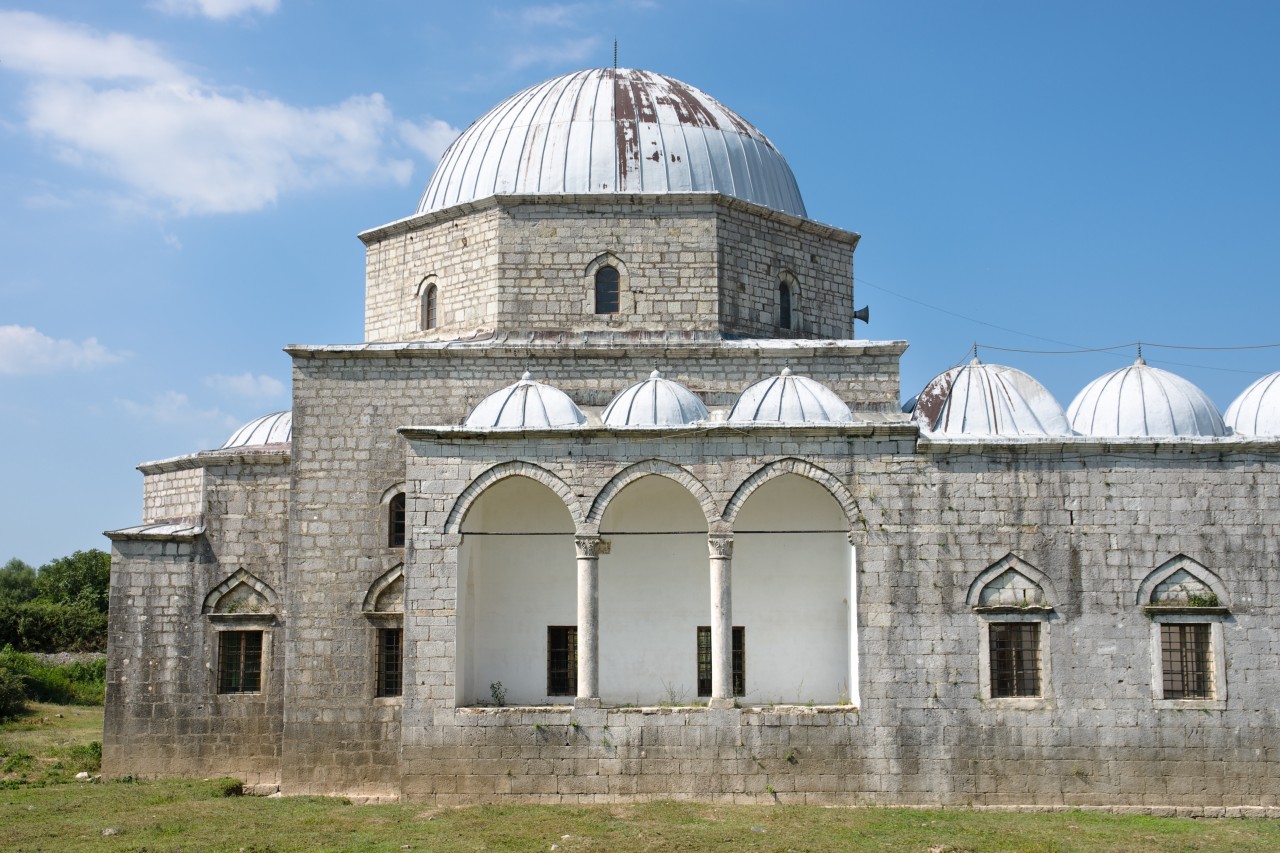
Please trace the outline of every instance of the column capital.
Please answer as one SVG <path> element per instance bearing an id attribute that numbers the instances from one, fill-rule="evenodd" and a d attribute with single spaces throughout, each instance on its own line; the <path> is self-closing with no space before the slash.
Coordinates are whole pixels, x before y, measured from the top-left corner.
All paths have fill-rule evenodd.
<path id="1" fill-rule="evenodd" d="M 723 558 L 728 559 L 732 558 L 734 540 L 732 534 L 712 534 L 708 536 L 709 556 L 713 558 Z"/>
<path id="2" fill-rule="evenodd" d="M 575 536 L 575 545 L 578 558 L 598 558 L 601 552 L 601 548 L 602 540 L 600 536 Z"/>

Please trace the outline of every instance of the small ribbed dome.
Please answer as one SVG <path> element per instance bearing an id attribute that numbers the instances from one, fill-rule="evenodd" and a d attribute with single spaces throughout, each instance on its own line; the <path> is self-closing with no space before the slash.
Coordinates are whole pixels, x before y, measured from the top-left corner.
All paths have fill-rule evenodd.
<path id="1" fill-rule="evenodd" d="M 697 395 L 681 384 L 664 378 L 658 370 L 654 370 L 648 379 L 634 384 L 623 390 L 611 401 L 602 414 L 602 422 L 610 427 L 639 426 L 682 425 L 706 419 L 710 413 Z"/>
<path id="2" fill-rule="evenodd" d="M 226 449 L 291 443 L 292 412 L 289 410 L 266 415 L 249 422 L 236 430 L 220 449 Z"/>
<path id="3" fill-rule="evenodd" d="M 823 385 L 807 377 L 792 375 L 790 368 L 784 368 L 780 375 L 757 382 L 744 390 L 728 416 L 728 421 L 739 423 L 755 423 L 766 422 L 797 423 L 852 422 L 852 414 L 848 406 L 832 391 Z"/>
<path id="4" fill-rule="evenodd" d="M 527 370 L 518 382 L 489 395 L 478 404 L 465 421 L 465 426 L 471 428 L 519 428 L 534 429 L 573 426 L 585 423 L 586 417 L 567 394 L 553 387 L 537 382 Z"/>
<path id="5" fill-rule="evenodd" d="M 691 192 L 719 193 L 799 216 L 807 215 L 796 181 L 784 158 L 758 129 L 708 95 L 684 83 L 649 71 L 605 68 L 580 71 L 554 78 L 511 96 L 470 125 L 444 153 L 418 206 L 419 215 L 499 194 L 649 194 Z"/>
<path id="6" fill-rule="evenodd" d="M 1280 372 L 1275 372 L 1262 377 L 1251 384 L 1229 405 L 1224 418 L 1226 426 L 1239 435 L 1269 436 L 1280 435 Z"/>
<path id="7" fill-rule="evenodd" d="M 1078 394 L 1069 407 L 1067 415 L 1072 428 L 1079 434 L 1097 436 L 1220 436 L 1226 434 L 1222 417 L 1210 399 L 1201 389 L 1182 377 L 1150 366 L 1140 357 L 1133 365 L 1106 374 L 1090 383 Z"/>
<path id="8" fill-rule="evenodd" d="M 1023 371 L 1004 366 L 983 364 L 975 357 L 970 364 L 949 369 L 929 382 L 916 399 L 912 419 L 928 432 L 945 435 L 1070 435 L 1072 431 L 1060 404 L 1040 383 Z"/>

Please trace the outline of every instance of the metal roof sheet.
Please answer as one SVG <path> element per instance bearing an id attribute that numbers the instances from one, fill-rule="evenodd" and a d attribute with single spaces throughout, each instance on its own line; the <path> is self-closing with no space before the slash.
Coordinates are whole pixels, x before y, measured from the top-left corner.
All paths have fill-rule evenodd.
<path id="1" fill-rule="evenodd" d="M 242 426 L 223 444 L 221 449 L 226 449 L 287 443 L 291 443 L 292 415 L 291 409 L 262 416 Z"/>
<path id="2" fill-rule="evenodd" d="M 1237 435 L 1262 436 L 1280 435 L 1280 372 L 1273 372 L 1251 383 L 1229 406 L 1224 417 L 1225 424 Z"/>
<path id="3" fill-rule="evenodd" d="M 1068 408 L 1067 417 L 1076 433 L 1094 436 L 1222 436 L 1226 432 L 1222 417 L 1208 396 L 1190 381 L 1169 372 L 1149 366 L 1139 357 L 1133 365 L 1106 374 L 1087 385 L 1076 397 Z"/>
<path id="4" fill-rule="evenodd" d="M 664 378 L 656 368 L 647 379 L 632 385 L 620 392 L 607 406 L 601 416 L 603 423 L 609 426 L 642 426 L 687 424 L 707 419 L 709 412 L 698 396 L 681 384 Z"/>
<path id="5" fill-rule="evenodd" d="M 796 180 L 782 155 L 758 129 L 705 93 L 673 78 L 642 70 L 605 68 L 579 71 L 549 80 L 509 97 L 471 124 L 444 153 L 418 207 L 419 215 L 499 194 L 642 193 L 708 192 L 722 194 L 800 216 L 807 216 Z"/>
<path id="6" fill-rule="evenodd" d="M 582 425 L 587 418 L 568 395 L 556 388 L 537 382 L 527 370 L 518 382 L 490 394 L 481 401 L 466 419 L 465 426 L 469 428 L 537 429 Z"/>
<path id="7" fill-rule="evenodd" d="M 807 377 L 793 375 L 789 368 L 784 368 L 779 376 L 765 379 L 750 386 L 742 392 L 727 418 L 730 423 L 753 423 L 770 422 L 796 424 L 801 423 L 840 423 L 853 421 L 851 410 L 835 393 L 825 386 Z"/>
<path id="8" fill-rule="evenodd" d="M 952 368 L 932 379 L 914 400 L 912 418 L 928 432 L 945 435 L 1071 435 L 1072 431 L 1060 404 L 1038 381 L 1022 371 L 1007 366 L 984 364 L 975 358 L 969 364 Z"/>

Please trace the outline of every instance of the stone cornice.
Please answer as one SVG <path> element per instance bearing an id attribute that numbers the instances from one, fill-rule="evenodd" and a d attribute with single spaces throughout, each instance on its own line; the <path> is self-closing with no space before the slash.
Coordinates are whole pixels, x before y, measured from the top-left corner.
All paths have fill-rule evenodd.
<path id="1" fill-rule="evenodd" d="M 361 232 L 358 237 L 367 246 L 398 235 L 474 213 L 506 207 L 529 205 L 612 205 L 623 204 L 635 207 L 649 207 L 663 205 L 708 205 L 747 212 L 763 218 L 788 224 L 808 233 L 813 233 L 856 247 L 860 239 L 860 234 L 718 193 L 677 193 L 655 194 L 602 193 L 598 194 L 557 194 L 497 195 L 456 205 L 445 209 L 408 217 Z"/>
<path id="2" fill-rule="evenodd" d="M 408 440 L 449 441 L 489 441 L 504 443 L 532 440 L 598 438 L 613 440 L 667 438 L 676 441 L 686 438 L 758 436 L 764 438 L 783 436 L 810 438 L 841 436 L 856 438 L 907 439 L 915 437 L 917 431 L 913 424 L 875 421 L 864 421 L 851 423 L 807 424 L 776 424 L 704 423 L 676 426 L 614 428 L 591 424 L 573 427 L 533 429 L 479 429 L 462 426 L 404 426 L 396 430 Z"/>
<path id="3" fill-rule="evenodd" d="M 1280 437 L 1227 436 L 1223 437 L 1158 437 L 1036 436 L 932 438 L 922 435 L 917 446 L 919 453 L 937 456 L 974 456 L 1015 455 L 1028 457 L 1050 455 L 1060 458 L 1074 458 L 1131 454 L 1145 457 L 1172 454 L 1193 456 L 1259 454 L 1280 454 Z"/>
<path id="4" fill-rule="evenodd" d="M 136 468 L 145 475 L 203 468 L 218 465 L 234 464 L 257 465 L 285 465 L 291 461 L 291 449 L 289 445 L 265 445 L 255 449 L 240 448 L 206 451 L 160 460 L 141 463 Z"/>
<path id="5" fill-rule="evenodd" d="M 697 339 L 668 337 L 643 338 L 628 334 L 567 332 L 518 337 L 513 335 L 484 337 L 458 341 L 383 342 L 339 345 L 288 345 L 283 350 L 293 358 L 392 358 L 421 359 L 476 355 L 478 350 L 488 357 L 517 359 L 561 357 L 566 355 L 620 359 L 635 357 L 679 357 L 715 360 L 757 352 L 763 355 L 805 358 L 832 355 L 846 358 L 858 356 L 900 356 L 908 346 L 906 341 L 837 340 L 833 339 L 730 339 L 709 336 Z"/>

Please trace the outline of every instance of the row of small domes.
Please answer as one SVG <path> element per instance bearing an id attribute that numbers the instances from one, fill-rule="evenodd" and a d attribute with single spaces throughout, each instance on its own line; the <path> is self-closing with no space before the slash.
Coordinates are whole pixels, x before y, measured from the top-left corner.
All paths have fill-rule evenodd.
<path id="1" fill-rule="evenodd" d="M 1280 435 L 1280 373 L 1272 373 L 1254 382 L 1228 407 L 1225 419 L 1202 390 L 1184 378 L 1148 365 L 1140 356 L 1134 364 L 1105 374 L 1087 385 L 1064 412 L 1057 400 L 1037 381 L 1024 372 L 1006 366 L 983 364 L 976 358 L 967 365 L 952 368 L 931 380 L 910 406 L 912 417 L 926 432 L 947 435 L 1073 435 L 1133 437 Z"/>
<path id="2" fill-rule="evenodd" d="M 1224 420 L 1203 390 L 1181 377 L 1148 365 L 1140 357 L 1134 364 L 1099 377 L 1082 390 L 1065 412 L 1055 398 L 1035 379 L 1016 368 L 982 363 L 976 358 L 968 364 L 950 369 L 932 379 L 908 407 L 914 420 L 927 433 L 946 435 L 1051 436 L 1179 436 L 1280 435 L 1280 372 L 1269 374 L 1250 385 L 1229 407 Z M 726 418 L 729 423 L 837 423 L 853 421 L 849 407 L 827 386 L 785 369 L 779 375 L 756 382 L 743 391 Z M 527 371 L 518 382 L 487 395 L 466 418 L 466 428 L 540 429 L 585 425 L 587 417 L 565 392 L 536 380 Z M 682 425 L 707 420 L 710 412 L 694 392 L 654 370 L 649 377 L 622 390 L 603 411 L 601 421 L 608 427 L 645 427 Z M 223 446 L 223 450 L 291 441 L 291 411 L 263 416 L 238 429 Z"/>

